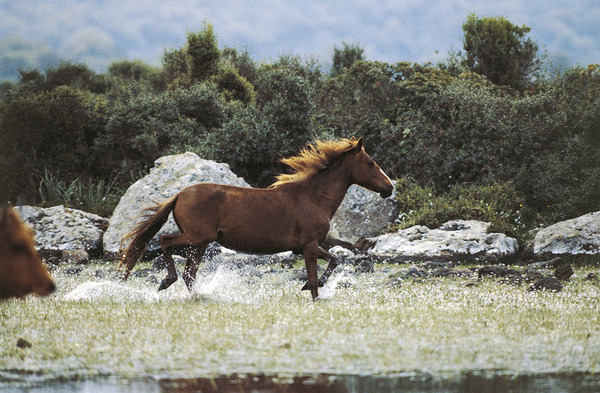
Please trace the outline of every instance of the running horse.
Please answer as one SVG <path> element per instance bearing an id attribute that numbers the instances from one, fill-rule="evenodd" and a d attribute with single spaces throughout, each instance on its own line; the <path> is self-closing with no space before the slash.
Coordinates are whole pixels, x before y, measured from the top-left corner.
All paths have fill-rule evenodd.
<path id="1" fill-rule="evenodd" d="M 0 208 L 0 301 L 13 297 L 22 298 L 31 293 L 41 296 L 47 296 L 55 290 L 55 285 L 34 246 L 34 238 L 33 231 L 21 221 L 13 206 L 5 205 Z"/>
<path id="2" fill-rule="evenodd" d="M 122 256 L 119 267 L 126 265 L 125 280 L 146 249 L 149 242 L 164 224 L 171 211 L 181 234 L 161 236 L 159 240 L 166 261 L 167 275 L 160 285 L 159 290 L 166 289 L 178 279 L 172 256 L 173 249 L 177 247 L 189 247 L 188 258 L 182 275 L 187 286 L 191 292 L 196 277 L 198 266 L 208 244 L 214 241 L 225 247 L 242 252 L 261 254 L 272 254 L 287 251 L 303 254 L 308 277 L 308 281 L 302 290 L 309 289 L 314 301 L 318 296 L 318 287 L 322 287 L 338 263 L 335 256 L 319 246 L 325 239 L 330 227 L 330 222 L 350 186 L 356 184 L 378 193 L 385 199 L 392 194 L 394 187 L 390 179 L 363 149 L 363 138 L 324 142 L 317 141 L 307 146 L 299 155 L 281 160 L 293 169 L 292 174 L 280 174 L 274 184 L 264 189 L 240 187 L 208 183 L 201 183 L 187 187 L 163 203 L 147 209 L 151 214 L 126 236 L 124 242 L 130 241 Z M 328 267 L 321 278 L 317 280 L 317 260 L 320 256 L 328 261 Z"/>

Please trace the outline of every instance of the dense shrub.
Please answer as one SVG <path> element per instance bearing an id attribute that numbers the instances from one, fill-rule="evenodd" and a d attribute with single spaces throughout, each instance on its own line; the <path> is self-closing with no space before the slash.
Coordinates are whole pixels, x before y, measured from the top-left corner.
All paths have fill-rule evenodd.
<path id="1" fill-rule="evenodd" d="M 154 160 L 163 155 L 183 152 L 190 146 L 197 146 L 201 144 L 201 140 L 209 130 L 219 128 L 228 116 L 228 110 L 220 93 L 211 84 L 199 84 L 187 89 L 178 89 L 158 94 L 142 94 L 131 97 L 126 101 L 115 106 L 103 132 L 98 138 L 94 147 L 100 175 L 114 175 L 127 179 L 130 172 L 143 171 L 152 166 Z"/>
<path id="2" fill-rule="evenodd" d="M 399 206 L 400 213 L 396 221 L 399 229 L 403 229 L 415 225 L 424 225 L 431 228 L 436 228 L 445 222 L 456 219 L 475 220 L 490 222 L 489 232 L 497 232 L 504 233 L 517 238 L 522 243 L 528 236 L 527 231 L 533 226 L 536 217 L 532 209 L 527 206 L 511 183 L 496 183 L 486 186 L 456 185 L 441 193 L 437 192 L 433 187 L 420 185 L 411 178 L 401 178 L 396 183 L 397 192 L 396 196 Z"/>
<path id="3" fill-rule="evenodd" d="M 50 91 L 31 92 L 25 91 L 17 92 L 6 97 L 1 106 L 0 143 L 2 151 L 0 155 L 0 183 L 2 183 L 2 198 L 30 201 L 37 182 L 37 175 L 47 168 L 60 172 L 62 176 L 71 179 L 88 172 L 92 164 L 89 153 L 104 122 L 101 111 L 97 111 L 95 100 L 87 97 L 71 87 L 60 86 Z"/>
<path id="4" fill-rule="evenodd" d="M 297 153 L 304 145 L 317 137 L 314 130 L 311 116 L 313 108 L 309 84 L 304 77 L 287 68 L 271 68 L 260 71 L 257 83 L 256 106 L 245 107 L 238 105 L 232 118 L 217 132 L 209 133 L 203 153 L 213 159 L 229 163 L 234 171 L 243 176 L 252 184 L 264 186 L 272 183 L 274 175 L 282 169 L 278 162 L 281 158 Z"/>

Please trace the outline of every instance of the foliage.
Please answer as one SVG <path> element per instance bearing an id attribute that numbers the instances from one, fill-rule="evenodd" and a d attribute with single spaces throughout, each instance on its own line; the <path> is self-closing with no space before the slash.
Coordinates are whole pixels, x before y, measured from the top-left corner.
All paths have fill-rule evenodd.
<path id="1" fill-rule="evenodd" d="M 237 70 L 238 74 L 246 79 L 249 83 L 254 84 L 258 75 L 258 68 L 247 50 L 240 51 L 232 48 L 224 48 L 221 53 L 221 59 L 230 64 Z"/>
<path id="2" fill-rule="evenodd" d="M 114 107 L 103 132 L 98 137 L 94 146 L 94 152 L 98 160 L 99 175 L 109 176 L 111 173 L 125 179 L 131 171 L 143 171 L 150 167 L 156 159 L 162 155 L 180 152 L 184 146 L 200 144 L 203 137 L 209 130 L 220 127 L 228 115 L 226 105 L 220 93 L 211 84 L 200 84 L 187 89 L 181 88 L 158 94 L 146 94 L 134 95 L 122 103 Z"/>
<path id="3" fill-rule="evenodd" d="M 237 72 L 236 68 L 229 66 L 231 67 L 222 67 L 216 76 L 215 74 L 211 79 L 218 87 L 222 92 L 227 101 L 234 100 L 238 100 L 245 104 L 249 104 L 255 99 L 255 93 L 253 85 Z"/>
<path id="4" fill-rule="evenodd" d="M 2 190 L 3 198 L 27 198 L 36 181 L 31 175 L 40 172 L 47 168 L 59 168 L 65 177 L 75 177 L 87 171 L 93 164 L 90 160 L 89 152 L 102 125 L 102 112 L 94 109 L 94 101 L 71 87 L 61 86 L 49 91 L 31 92 L 26 90 L 14 92 L 4 99 L 0 109 L 2 113 L 0 131 L 0 145 L 2 149 L 0 156 L 0 181 L 3 185 Z"/>
<path id="5" fill-rule="evenodd" d="M 532 209 L 528 207 L 520 196 L 512 183 L 500 184 L 496 183 L 485 186 L 478 186 L 463 184 L 451 187 L 443 192 L 437 192 L 432 186 L 422 186 L 412 179 L 408 178 L 401 178 L 396 183 L 396 199 L 399 205 L 400 214 L 397 220 L 398 228 L 403 229 L 415 225 L 423 225 L 435 229 L 445 222 L 458 219 L 486 221 L 492 223 L 488 229 L 491 232 L 500 232 L 517 238 L 521 243 L 527 235 L 527 230 L 531 229 L 535 219 Z"/>
<path id="6" fill-rule="evenodd" d="M 516 88 L 523 88 L 529 85 L 531 74 L 538 69 L 541 63 L 536 56 L 538 49 L 538 45 L 529 38 L 525 38 L 526 34 L 530 32 L 530 28 L 526 26 L 517 26 L 502 17 L 489 17 L 479 18 L 471 13 L 463 25 L 464 37 L 464 49 L 466 53 L 464 63 L 468 69 L 485 76 L 494 83 L 500 85 L 506 85 Z"/>
<path id="7" fill-rule="evenodd" d="M 123 194 L 122 190 L 116 187 L 115 180 L 96 179 L 89 177 L 75 179 L 71 182 L 67 182 L 61 179 L 59 175 L 54 175 L 46 169 L 40 179 L 38 190 L 41 206 L 47 206 L 62 205 L 94 213 L 104 217 L 109 217 Z"/>
<path id="8" fill-rule="evenodd" d="M 365 50 L 358 43 L 348 44 L 344 41 L 341 48 L 334 46 L 333 62 L 332 71 L 331 70 L 332 75 L 338 75 L 342 73 L 344 69 L 350 68 L 355 62 L 364 60 L 363 54 Z"/>
<path id="9" fill-rule="evenodd" d="M 213 26 L 205 22 L 202 30 L 198 32 L 190 32 L 187 36 L 187 61 L 188 71 L 192 82 L 200 82 L 217 73 L 220 56 L 218 47 L 217 38 L 213 30 Z"/>
<path id="10" fill-rule="evenodd" d="M 256 107 L 245 107 L 237 106 L 231 119 L 217 132 L 208 133 L 204 153 L 211 158 L 229 163 L 234 171 L 242 175 L 253 184 L 265 186 L 272 183 L 274 175 L 281 170 L 278 159 L 295 153 L 316 137 L 311 121 L 312 107 L 307 80 L 300 73 L 288 68 L 270 68 L 261 72 L 256 84 Z"/>
<path id="11" fill-rule="evenodd" d="M 158 71 L 155 68 L 139 60 L 131 61 L 127 60 L 117 61 L 110 64 L 108 68 L 108 72 L 111 76 L 127 80 L 139 81 L 151 78 Z"/>
<path id="12" fill-rule="evenodd" d="M 0 199 L 34 203 L 53 198 L 39 194 L 39 178 L 51 172 L 56 191 L 87 179 L 111 179 L 113 188 L 125 188 L 131 181 L 131 173 L 143 173 L 162 155 L 193 151 L 204 157 L 229 163 L 234 171 L 256 187 L 270 185 L 274 175 L 284 169 L 278 159 L 294 154 L 312 140 L 364 135 L 366 149 L 391 177 L 413 179 L 416 186 L 430 188 L 435 206 L 455 190 L 468 194 L 469 188 L 511 184 L 498 190 L 530 207 L 532 220 L 549 222 L 572 217 L 600 209 L 600 89 L 600 68 L 596 65 L 568 69 L 552 75 L 534 74 L 538 68 L 537 45 L 526 36 L 530 28 L 515 26 L 503 18 L 478 18 L 471 14 L 465 23 L 465 53 L 451 53 L 447 61 L 436 65 L 364 61 L 358 44 L 345 44 L 334 49 L 334 71 L 325 75 L 319 62 L 288 53 L 257 65 L 246 50 L 227 48 L 220 50 L 212 26 L 205 23 L 199 31 L 188 33 L 184 47 L 167 49 L 161 67 L 155 68 L 137 60 L 111 63 L 107 74 L 97 74 L 83 64 L 64 62 L 44 70 L 21 70 L 19 83 L 3 85 L 0 106 Z"/>

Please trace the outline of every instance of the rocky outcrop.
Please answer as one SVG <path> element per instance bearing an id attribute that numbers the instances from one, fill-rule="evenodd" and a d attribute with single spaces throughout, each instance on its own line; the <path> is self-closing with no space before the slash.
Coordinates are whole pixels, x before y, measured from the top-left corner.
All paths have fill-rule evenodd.
<path id="1" fill-rule="evenodd" d="M 381 198 L 378 194 L 356 185 L 351 186 L 338 210 L 332 219 L 330 230 L 328 237 L 353 244 L 360 238 L 365 238 L 377 236 L 387 229 L 394 221 L 397 216 L 397 206 L 392 197 L 385 199 Z"/>
<path id="2" fill-rule="evenodd" d="M 515 239 L 499 233 L 487 233 L 489 223 L 472 220 L 457 220 L 447 222 L 437 229 L 430 229 L 424 226 L 416 226 L 393 233 L 387 234 L 371 239 L 375 244 L 368 252 L 380 257 L 398 260 L 411 260 L 423 258 L 430 259 L 475 259 L 479 258 L 494 259 L 515 254 L 518 249 L 518 243 Z"/>
<path id="3" fill-rule="evenodd" d="M 114 211 L 103 241 L 105 254 L 110 257 L 117 253 L 122 240 L 142 219 L 142 211 L 173 196 L 184 188 L 197 183 L 207 182 L 240 186 L 245 187 L 250 187 L 242 178 L 238 177 L 229 169 L 229 165 L 202 159 L 195 154 L 189 152 L 182 154 L 162 157 L 155 161 L 155 167 L 151 169 L 149 174 L 132 185 L 121 199 Z M 149 250 L 155 250 L 159 248 L 158 239 L 159 235 L 179 233 L 172 216 L 166 224 L 150 243 Z"/>
<path id="4" fill-rule="evenodd" d="M 48 208 L 44 208 L 29 206 L 19 206 L 15 208 L 23 220 L 31 225 L 35 234 L 36 247 L 42 254 L 68 250 L 84 250 L 90 254 L 97 254 L 102 252 L 102 238 L 108 224 L 108 219 L 89 213 L 74 209 L 66 208 L 62 206 L 56 206 Z"/>
<path id="5" fill-rule="evenodd" d="M 547 227 L 537 232 L 533 242 L 533 251 L 537 254 L 600 254 L 600 212 L 594 212 L 573 219 L 560 222 Z"/>

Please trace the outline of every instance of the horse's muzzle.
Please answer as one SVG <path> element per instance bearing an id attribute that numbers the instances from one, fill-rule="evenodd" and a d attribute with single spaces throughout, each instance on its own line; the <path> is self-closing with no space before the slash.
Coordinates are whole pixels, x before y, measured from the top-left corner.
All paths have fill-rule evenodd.
<path id="1" fill-rule="evenodd" d="M 394 186 L 392 185 L 391 184 L 388 188 L 381 191 L 380 192 L 380 196 L 383 198 L 387 198 L 391 196 L 394 190 Z"/>

